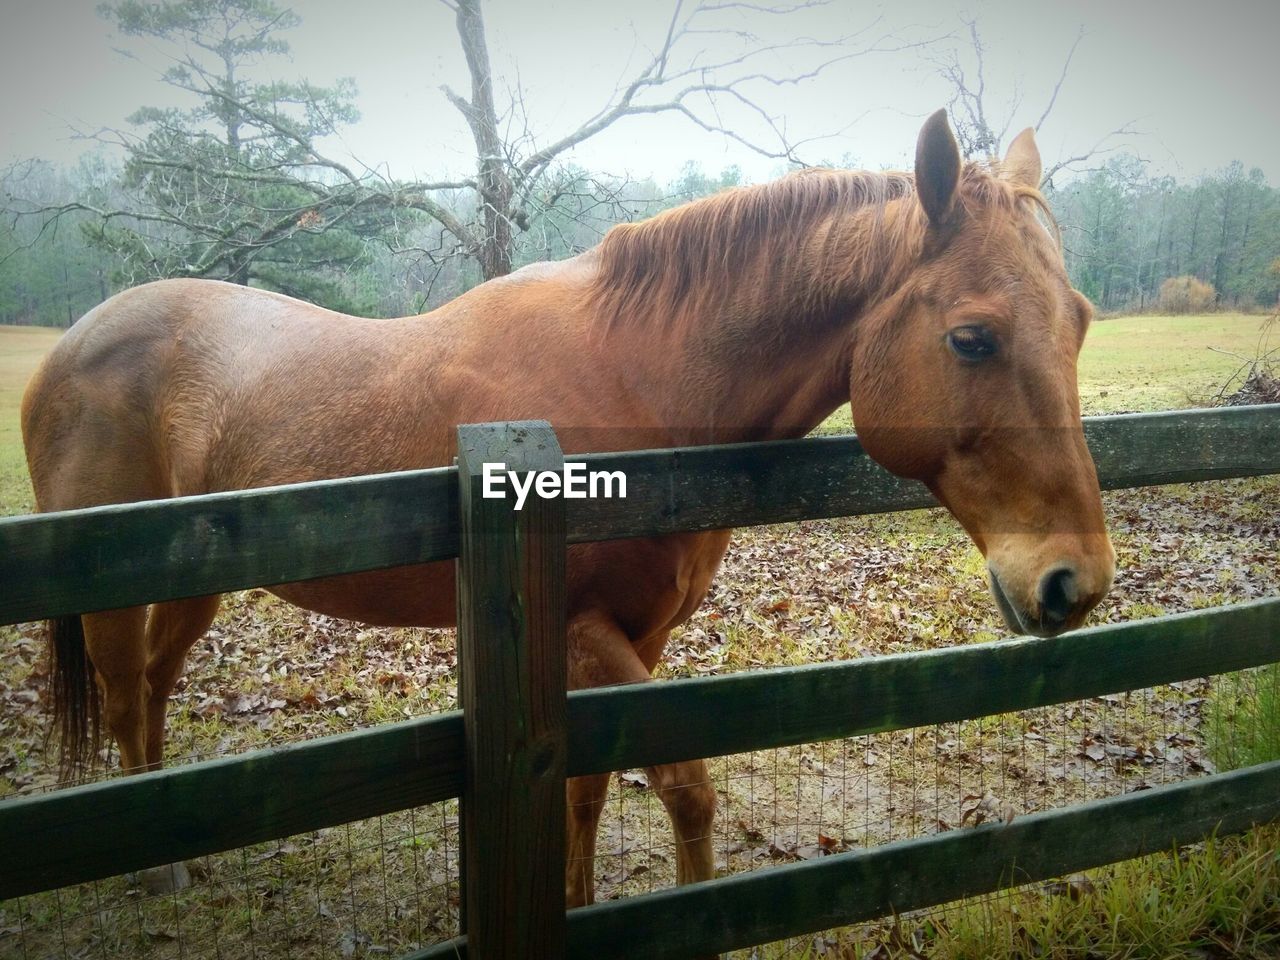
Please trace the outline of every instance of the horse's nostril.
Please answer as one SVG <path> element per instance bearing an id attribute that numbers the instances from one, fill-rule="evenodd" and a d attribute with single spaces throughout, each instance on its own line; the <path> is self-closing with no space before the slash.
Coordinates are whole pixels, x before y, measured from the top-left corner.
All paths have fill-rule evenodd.
<path id="1" fill-rule="evenodd" d="M 1077 606 L 1079 595 L 1074 571 L 1067 567 L 1059 567 L 1042 576 L 1039 584 L 1038 595 L 1041 611 L 1041 621 L 1043 626 L 1053 629 L 1065 623 Z"/>

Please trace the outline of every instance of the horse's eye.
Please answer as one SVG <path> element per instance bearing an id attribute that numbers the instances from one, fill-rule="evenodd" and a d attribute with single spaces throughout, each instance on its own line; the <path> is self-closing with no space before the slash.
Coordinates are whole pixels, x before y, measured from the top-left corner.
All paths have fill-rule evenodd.
<path id="1" fill-rule="evenodd" d="M 949 347 L 959 359 L 969 362 L 978 362 L 989 358 L 997 352 L 997 342 L 992 333 L 984 327 L 975 325 L 967 325 L 954 328 L 949 331 L 946 338 Z"/>

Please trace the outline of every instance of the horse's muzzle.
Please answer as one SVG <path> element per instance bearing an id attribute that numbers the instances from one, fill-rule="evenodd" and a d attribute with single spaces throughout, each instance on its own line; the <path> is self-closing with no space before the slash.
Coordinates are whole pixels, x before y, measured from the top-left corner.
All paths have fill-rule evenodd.
<path id="1" fill-rule="evenodd" d="M 1014 632 L 1042 637 L 1053 637 L 1078 624 L 1096 603 L 1097 598 L 1083 596 L 1075 571 L 1070 566 L 1062 565 L 1052 569 L 1040 577 L 1035 593 L 1036 611 L 1029 611 L 1011 601 L 997 572 L 992 568 L 988 568 L 991 590 L 1007 627 Z"/>

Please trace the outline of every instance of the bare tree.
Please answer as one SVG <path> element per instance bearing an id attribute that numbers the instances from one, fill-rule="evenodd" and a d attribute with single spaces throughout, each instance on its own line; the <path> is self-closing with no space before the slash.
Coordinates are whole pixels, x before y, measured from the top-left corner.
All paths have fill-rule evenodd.
<path id="1" fill-rule="evenodd" d="M 767 87 L 795 86 L 813 78 L 837 63 L 875 52 L 902 50 L 922 44 L 877 33 L 878 19 L 849 35 L 819 39 L 801 36 L 767 42 L 732 21 L 741 14 L 782 21 L 798 12 L 827 5 L 827 0 L 786 0 L 773 4 L 721 0 L 675 1 L 662 41 L 633 75 L 616 85 L 600 108 L 573 129 L 550 138 L 536 135 L 520 89 L 515 90 L 505 111 L 500 115 L 495 97 L 496 80 L 491 62 L 480 0 L 439 0 L 453 12 L 471 80 L 470 96 L 466 98 L 445 85 L 442 92 L 466 119 L 476 147 L 477 168 L 473 186 L 478 196 L 478 217 L 471 223 L 440 221 L 480 264 L 485 278 L 501 275 L 512 269 L 513 230 L 527 230 L 534 215 L 566 194 L 557 185 L 555 163 L 569 152 L 625 118 L 666 113 L 680 116 L 699 129 L 731 139 L 765 157 L 794 161 L 801 144 L 789 136 L 784 118 L 767 110 L 758 92 Z M 782 52 L 803 53 L 812 65 L 791 74 L 763 68 Z M 722 106 L 738 107 L 757 121 L 758 135 L 739 129 L 723 119 Z M 721 46 L 728 52 L 709 58 L 704 51 Z"/>
<path id="2" fill-rule="evenodd" d="M 1021 114 L 1026 94 L 1017 83 L 1008 99 L 994 97 L 987 83 L 986 47 L 976 18 L 962 18 L 963 36 L 949 44 L 929 45 L 922 54 L 951 88 L 949 110 L 957 139 L 965 158 L 999 159 L 1015 119 Z M 1119 149 L 1112 142 L 1117 138 L 1135 133 L 1132 122 L 1128 122 L 1103 135 L 1090 147 L 1077 154 L 1061 158 L 1044 166 L 1041 183 L 1048 183 L 1060 171 Z M 1057 79 L 1033 125 L 1037 133 L 1052 112 L 1069 74 L 1072 61 L 1084 37 L 1082 26 L 1067 52 Z"/>
<path id="3" fill-rule="evenodd" d="M 102 242 L 116 243 L 134 265 L 126 281 L 181 274 L 260 282 L 306 296 L 305 289 L 290 289 L 343 238 L 348 261 L 358 253 L 352 243 L 385 242 L 394 250 L 406 249 L 401 228 L 426 219 L 439 225 L 438 244 L 416 251 L 434 263 L 460 257 L 476 263 L 484 280 L 510 272 L 519 235 L 555 208 L 579 207 L 588 180 L 568 161 L 573 150 L 627 118 L 665 114 L 681 117 L 693 127 L 734 141 L 766 157 L 793 162 L 805 142 L 790 135 L 785 118 L 768 107 L 768 90 L 800 86 L 838 63 L 873 53 L 899 51 L 928 43 L 896 39 L 875 18 L 844 35 L 815 37 L 791 30 L 806 12 L 828 6 L 830 0 L 674 0 L 659 42 L 604 96 L 600 107 L 569 130 L 548 131 L 535 122 L 520 84 L 505 85 L 493 70 L 481 0 L 439 0 L 452 14 L 471 83 L 465 95 L 444 84 L 441 92 L 466 120 L 475 148 L 474 173 L 445 181 L 396 181 L 382 168 L 335 156 L 325 145 L 338 126 L 354 119 L 354 85 L 258 84 L 244 79 L 256 60 L 288 50 L 275 34 L 296 25 L 299 18 L 271 0 L 166 0 L 157 4 L 119 0 L 102 10 L 127 32 L 161 40 L 173 63 L 161 78 L 199 100 L 195 111 L 143 109 L 132 118 L 143 130 L 106 130 L 90 135 L 125 149 L 138 202 L 113 208 L 82 201 L 52 207 L 27 205 L 21 212 L 50 219 L 71 212 L 89 215 Z M 621 193 L 601 199 L 614 205 L 626 202 Z M 805 64 L 793 70 L 778 65 L 789 60 Z"/>

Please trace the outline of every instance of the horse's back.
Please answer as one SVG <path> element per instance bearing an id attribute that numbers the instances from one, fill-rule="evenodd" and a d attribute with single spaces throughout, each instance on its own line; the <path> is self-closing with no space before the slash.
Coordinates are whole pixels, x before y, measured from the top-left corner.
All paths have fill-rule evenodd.
<path id="1" fill-rule="evenodd" d="M 348 317 L 271 293 L 210 281 L 162 281 L 125 291 L 92 310 L 63 337 L 36 374 L 23 401 L 24 440 L 39 509 L 50 511 L 442 465 L 451 461 L 456 423 L 541 417 L 568 429 L 574 449 L 634 447 L 641 436 L 657 447 L 664 441 L 640 383 L 627 388 L 587 334 L 557 335 L 581 320 L 573 312 L 579 266 L 543 266 L 477 289 L 431 315 L 385 321 Z M 570 556 L 576 604 L 608 604 L 636 638 L 658 635 L 688 614 L 704 592 L 728 538 L 714 534 L 689 534 L 644 544 L 576 546 Z M 276 592 L 300 606 L 370 623 L 448 626 L 453 615 L 452 563 L 281 586 Z"/>
<path id="2" fill-rule="evenodd" d="M 40 510 L 52 510 L 202 492 L 210 487 L 209 455 L 216 450 L 229 418 L 246 419 L 243 384 L 265 378 L 295 344 L 316 340 L 316 330 L 343 328 L 342 316 L 278 295 L 214 281 L 168 279 L 123 291 L 90 311 L 67 332 L 41 364 L 27 388 L 22 405 L 23 439 Z"/>

